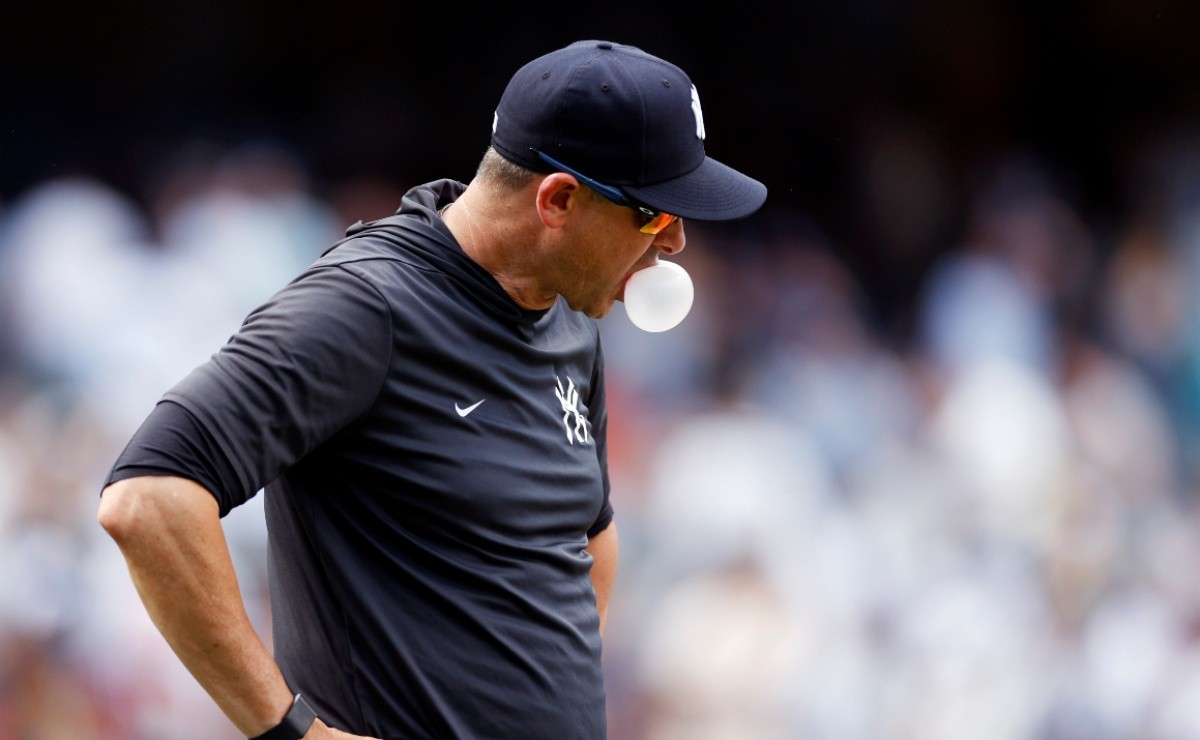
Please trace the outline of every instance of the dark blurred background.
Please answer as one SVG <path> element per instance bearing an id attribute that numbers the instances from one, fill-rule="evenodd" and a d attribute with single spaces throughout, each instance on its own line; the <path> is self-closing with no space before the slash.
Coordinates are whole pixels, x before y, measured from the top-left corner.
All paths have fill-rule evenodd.
<path id="1" fill-rule="evenodd" d="M 955 237 L 974 181 L 1017 148 L 1037 158 L 1084 216 L 1104 222 L 1153 194 L 1130 191 L 1142 184 L 1131 176 L 1141 149 L 1193 119 L 1200 101 L 1200 45 L 1195 43 L 1200 7 L 1188 2 L 1008 2 L 957 0 L 743 3 L 703 9 L 693 3 L 610 3 L 588 8 L 534 10 L 526 4 L 480 5 L 364 1 L 335 4 L 170 2 L 23 3 L 9 10 L 0 55 L 0 89 L 3 93 L 0 196 L 10 199 L 41 179 L 83 171 L 143 200 L 154 197 L 164 163 L 188 154 L 181 146 L 228 146 L 265 137 L 303 156 L 318 191 L 329 195 L 348 180 L 373 176 L 409 185 L 444 176 L 468 178 L 486 142 L 491 111 L 512 69 L 531 57 L 583 36 L 632 43 L 680 64 L 699 86 L 709 127 L 708 152 L 762 178 L 769 186 L 773 209 L 799 208 L 830 233 L 880 300 L 908 297 L 906 286 Z M 941 201 L 916 234 L 898 234 L 861 195 L 874 157 L 891 135 L 933 149 Z"/>
<path id="2" fill-rule="evenodd" d="M 504 5 L 123 1 L 101 4 L 25 3 L 4 9 L 0 42 L 0 739 L 237 737 L 145 617 L 116 548 L 95 523 L 97 496 L 110 464 L 161 394 L 223 344 L 245 315 L 311 262 L 354 221 L 390 214 L 408 187 L 445 176 L 468 181 L 488 141 L 493 108 L 511 73 L 524 62 L 580 38 L 630 43 L 681 65 L 700 89 L 711 155 L 766 182 L 771 193 L 761 212 L 736 224 L 687 224 L 688 248 L 676 258 L 696 280 L 696 305 L 681 326 L 659 335 L 634 330 L 620 307 L 600 322 L 608 362 L 612 494 L 624 552 L 605 643 L 611 737 L 660 740 L 1198 740 L 1200 732 L 1200 498 L 1200 3 L 1149 1 L 850 0 L 818 3 Z M 269 641 L 262 495 L 223 520 L 252 620 Z"/>

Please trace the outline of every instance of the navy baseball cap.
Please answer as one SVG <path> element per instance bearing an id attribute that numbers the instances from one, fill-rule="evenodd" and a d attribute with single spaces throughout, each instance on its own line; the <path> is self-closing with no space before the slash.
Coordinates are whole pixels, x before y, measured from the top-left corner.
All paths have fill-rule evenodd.
<path id="1" fill-rule="evenodd" d="M 506 159 L 537 172 L 554 172 L 554 168 L 541 159 L 539 152 L 603 184 L 615 186 L 631 198 L 651 208 L 685 218 L 706 221 L 736 220 L 756 212 L 765 201 L 767 190 L 763 184 L 707 156 L 704 150 L 705 129 L 698 93 L 688 76 L 677 66 L 634 47 L 606 41 L 579 41 L 527 63 L 515 73 L 504 91 L 494 116 L 491 146 Z"/>

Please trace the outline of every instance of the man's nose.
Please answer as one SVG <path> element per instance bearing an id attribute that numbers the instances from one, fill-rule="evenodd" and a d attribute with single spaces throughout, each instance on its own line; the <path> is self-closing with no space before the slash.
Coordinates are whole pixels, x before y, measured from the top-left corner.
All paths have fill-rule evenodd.
<path id="1" fill-rule="evenodd" d="M 669 255 L 673 255 L 683 250 L 686 244 L 686 237 L 683 224 L 683 219 L 680 218 L 658 234 L 652 245 L 659 250 Z"/>

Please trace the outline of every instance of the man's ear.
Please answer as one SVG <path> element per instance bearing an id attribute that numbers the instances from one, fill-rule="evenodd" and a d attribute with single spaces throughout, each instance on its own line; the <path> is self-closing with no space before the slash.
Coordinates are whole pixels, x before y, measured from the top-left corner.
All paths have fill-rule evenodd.
<path id="1" fill-rule="evenodd" d="M 536 196 L 536 203 L 540 218 L 548 228 L 561 228 L 572 210 L 578 207 L 579 198 L 583 196 L 583 190 L 574 176 L 562 172 L 549 174 L 539 183 Z"/>

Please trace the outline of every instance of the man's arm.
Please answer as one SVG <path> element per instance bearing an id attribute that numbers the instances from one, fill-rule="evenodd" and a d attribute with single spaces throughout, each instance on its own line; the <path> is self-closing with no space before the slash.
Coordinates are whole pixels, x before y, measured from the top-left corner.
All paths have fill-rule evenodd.
<path id="1" fill-rule="evenodd" d="M 276 662 L 252 626 L 244 606 L 214 497 L 197 483 L 179 477 L 136 477 L 114 483 L 103 491 L 98 521 L 120 546 L 135 585 L 153 621 L 182 662 L 241 732 L 251 738 L 279 724 L 294 699 Z M 328 728 L 318 719 L 305 738 L 352 737 Z"/>
<path id="2" fill-rule="evenodd" d="M 600 633 L 603 637 L 606 622 L 609 600 L 615 581 L 619 557 L 619 541 L 615 519 L 603 530 L 589 540 L 586 550 L 592 557 L 591 579 L 595 593 L 600 623 Z"/>

